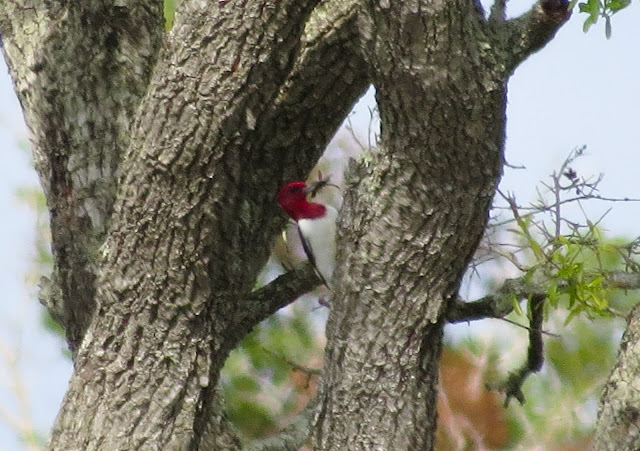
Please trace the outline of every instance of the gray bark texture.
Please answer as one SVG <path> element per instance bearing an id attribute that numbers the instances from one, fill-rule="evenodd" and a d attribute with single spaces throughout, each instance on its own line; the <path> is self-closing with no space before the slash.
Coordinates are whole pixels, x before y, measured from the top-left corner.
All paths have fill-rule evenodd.
<path id="1" fill-rule="evenodd" d="M 286 222 L 275 206 L 275 191 L 285 181 L 304 178 L 353 104 L 372 82 L 376 89 L 382 124 L 380 148 L 352 163 L 339 224 L 338 266 L 329 322 L 322 389 L 309 426 L 296 426 L 293 436 L 310 435 L 316 450 L 428 450 L 434 447 L 436 389 L 445 305 L 456 296 L 460 279 L 482 235 L 493 195 L 502 171 L 507 79 L 520 62 L 547 43 L 568 17 L 566 1 L 542 0 L 523 16 L 506 22 L 501 12 L 487 20 L 474 0 L 409 0 L 401 2 L 362 0 L 184 0 L 179 6 L 171 32 L 163 31 L 161 1 L 135 0 L 67 2 L 51 0 L 0 0 L 0 32 L 2 48 L 32 136 L 35 162 L 50 208 L 55 268 L 46 305 L 65 328 L 76 367 L 51 436 L 51 450 L 177 449 L 238 449 L 241 445 L 224 416 L 224 403 L 216 389 L 220 371 L 229 352 L 259 322 L 318 283 L 308 266 L 287 274 L 259 290 L 252 292 L 255 278 L 269 256 L 270 244 Z"/>
<path id="2" fill-rule="evenodd" d="M 600 404 L 594 439 L 593 449 L 599 451 L 636 450 L 640 449 L 640 304 L 632 310 L 627 319 L 628 324 L 621 343 L 618 358 L 612 373 L 605 387 Z"/>

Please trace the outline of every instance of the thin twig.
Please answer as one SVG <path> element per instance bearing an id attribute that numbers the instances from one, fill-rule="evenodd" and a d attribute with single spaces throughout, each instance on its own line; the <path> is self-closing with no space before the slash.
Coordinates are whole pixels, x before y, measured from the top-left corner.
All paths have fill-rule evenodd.
<path id="1" fill-rule="evenodd" d="M 264 351 L 270 355 L 276 358 L 281 360 L 294 369 L 294 370 L 306 373 L 309 377 L 321 375 L 323 370 L 320 368 L 310 368 L 299 364 L 282 355 L 263 346 L 261 346 Z"/>

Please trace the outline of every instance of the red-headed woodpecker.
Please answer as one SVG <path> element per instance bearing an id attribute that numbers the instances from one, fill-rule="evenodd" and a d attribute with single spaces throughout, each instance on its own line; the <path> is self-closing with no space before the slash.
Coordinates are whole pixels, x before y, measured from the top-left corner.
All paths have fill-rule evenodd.
<path id="1" fill-rule="evenodd" d="M 337 211 L 331 206 L 309 201 L 307 195 L 315 196 L 317 192 L 329 184 L 327 179 L 308 184 L 300 181 L 288 183 L 280 189 L 278 196 L 278 202 L 280 206 L 297 224 L 298 231 L 305 251 L 315 270 L 326 286 L 330 288 L 331 281 L 335 264 L 336 245 L 335 240 Z"/>

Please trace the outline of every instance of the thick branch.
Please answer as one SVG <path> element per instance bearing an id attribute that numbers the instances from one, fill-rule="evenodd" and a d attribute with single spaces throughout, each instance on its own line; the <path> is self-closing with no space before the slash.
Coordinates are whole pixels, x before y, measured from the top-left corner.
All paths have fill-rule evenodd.
<path id="1" fill-rule="evenodd" d="M 640 289 L 640 273 L 618 271 L 616 272 L 611 272 L 606 274 L 605 280 L 608 287 L 622 289 Z"/>
<path id="2" fill-rule="evenodd" d="M 347 110 L 367 85 L 362 67 L 345 80 L 329 70 L 334 86 L 312 82 L 320 76 L 320 62 L 346 64 L 340 52 L 345 44 L 343 40 L 309 43 L 319 53 L 305 63 L 299 52 L 303 26 L 316 2 L 277 1 L 219 2 L 187 1 L 181 4 L 138 119 L 107 240 L 103 248 L 105 262 L 100 275 L 100 307 L 77 361 L 77 368 L 53 434 L 53 443 L 67 447 L 90 442 L 109 449 L 135 448 L 141 445 L 163 449 L 197 448 L 206 430 L 218 430 L 208 423 L 213 399 L 210 395 L 227 354 L 240 337 L 233 331 L 257 274 L 267 259 L 270 242 L 284 222 L 276 212 L 273 195 L 284 172 L 298 175 L 309 168 Z M 316 108 L 299 101 L 303 86 L 315 98 L 328 99 Z M 289 129 L 279 135 L 284 126 L 289 119 Z M 135 414 L 137 422 L 123 420 Z M 335 29 L 330 36 L 346 34 Z M 242 322 L 247 331 L 252 321 Z M 321 50 L 329 56 L 323 61 Z"/>
<path id="3" fill-rule="evenodd" d="M 504 60 L 505 68 L 509 75 L 517 66 L 529 56 L 542 48 L 551 40 L 562 25 L 569 19 L 571 13 L 568 9 L 569 0 L 539 0 L 530 11 L 517 18 L 505 22 L 499 21 L 491 22 L 497 33 Z"/>
<path id="4" fill-rule="evenodd" d="M 510 373 L 506 381 L 489 387 L 498 390 L 506 394 L 504 405 L 507 406 L 512 398 L 516 398 L 520 404 L 524 404 L 525 398 L 522 391 L 522 387 L 528 376 L 540 370 L 544 361 L 542 333 L 542 324 L 544 316 L 544 305 L 545 295 L 538 294 L 530 297 L 530 307 L 529 344 L 526 361 L 517 371 Z"/>
<path id="5" fill-rule="evenodd" d="M 460 298 L 450 301 L 447 307 L 447 321 L 451 323 L 467 322 L 489 318 L 501 318 L 507 315 L 513 311 L 513 297 L 509 294 L 499 294 L 495 295 L 489 295 L 472 302 L 466 302 Z"/>
<path id="6" fill-rule="evenodd" d="M 501 318 L 507 315 L 513 311 L 514 302 L 518 302 L 533 295 L 545 292 L 540 287 L 533 287 L 522 278 L 506 280 L 497 292 L 472 302 L 465 302 L 459 298 L 451 301 L 447 307 L 446 317 L 448 322 L 455 323 L 477 320 L 488 318 Z"/>
<path id="7" fill-rule="evenodd" d="M 208 422 L 212 391 L 229 348 L 223 345 L 238 294 L 247 292 L 264 260 L 256 256 L 256 249 L 265 254 L 265 234 L 256 231 L 273 222 L 257 209 L 250 192 L 244 190 L 255 180 L 250 169 L 242 164 L 258 153 L 252 138 L 255 121 L 276 97 L 293 64 L 304 24 L 317 1 L 246 2 L 242 8 L 235 2 L 182 2 L 145 100 L 132 141 L 107 241 L 102 249 L 105 262 L 100 273 L 100 313 L 94 316 L 90 336 L 78 356 L 76 370 L 52 435 L 52 447 L 118 449 L 144 447 L 163 449 L 197 448 Z M 121 376 L 136 383 L 121 384 Z M 171 420 L 171 428 L 162 423 Z"/>
<path id="8" fill-rule="evenodd" d="M 457 292 L 460 279 L 483 233 L 490 204 L 501 171 L 504 130 L 504 82 L 488 64 L 484 18 L 473 1 L 409 0 L 386 2 L 363 1 L 358 20 L 362 50 L 374 84 L 382 123 L 380 147 L 351 164 L 338 235 L 338 264 L 334 278 L 336 287 L 329 316 L 320 412 L 317 417 L 313 440 L 316 449 L 434 449 L 436 387 L 445 301 Z"/>
<path id="9" fill-rule="evenodd" d="M 522 278 L 506 280 L 497 292 L 471 302 L 466 302 L 459 297 L 449 302 L 446 314 L 447 322 L 456 323 L 492 318 L 503 318 L 513 311 L 514 302 L 538 296 L 545 296 L 546 288 L 542 283 L 533 283 Z M 605 279 L 604 285 L 609 288 L 626 289 L 640 289 L 640 273 L 620 271 L 613 271 L 604 273 Z M 559 287 L 564 286 L 560 283 Z"/>
<path id="10" fill-rule="evenodd" d="M 370 84 L 367 71 L 357 41 L 357 1 L 327 0 L 320 3 L 307 22 L 301 44 L 301 50 L 288 77 L 270 108 L 263 113 L 255 131 L 255 147 L 260 150 L 251 166 L 255 179 L 260 185 L 252 193 L 252 198 L 272 215 L 279 215 L 274 209 L 273 194 L 284 182 L 306 177 L 317 161 L 329 141 L 356 101 L 366 90 Z M 274 177 L 274 158 L 281 163 L 277 176 Z"/>
<path id="11" fill-rule="evenodd" d="M 318 286 L 321 282 L 310 264 L 308 263 L 295 270 L 287 272 L 261 288 L 253 292 L 243 301 L 244 309 L 238 312 L 233 325 L 230 329 L 234 332 L 228 339 L 235 337 L 238 342 L 257 324 L 271 315 L 281 308 L 289 304 L 305 293 Z"/>
<path id="12" fill-rule="evenodd" d="M 52 282 L 54 291 L 61 293 L 61 298 L 55 300 L 61 311 L 51 313 L 65 326 L 71 350 L 75 349 L 81 340 L 94 308 L 94 283 L 99 247 L 103 240 L 115 197 L 117 173 L 121 157 L 128 144 L 130 128 L 141 99 L 145 92 L 161 41 L 162 31 L 162 2 L 157 0 L 129 2 L 93 0 L 76 3 L 32 0 L 3 1 L 0 7 L 0 32 L 3 52 L 30 131 L 35 163 L 50 211 L 53 255 L 55 267 Z"/>

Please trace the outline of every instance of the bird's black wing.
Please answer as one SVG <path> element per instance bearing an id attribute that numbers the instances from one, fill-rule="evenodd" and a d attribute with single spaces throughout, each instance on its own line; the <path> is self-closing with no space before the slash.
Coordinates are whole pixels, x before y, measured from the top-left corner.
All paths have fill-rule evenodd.
<path id="1" fill-rule="evenodd" d="M 307 255 L 308 259 L 312 265 L 316 274 L 325 286 L 329 289 L 329 286 L 326 281 L 322 275 L 318 270 L 316 266 L 315 257 L 310 246 L 308 242 L 301 231 L 300 227 L 297 227 L 298 233 L 306 255 Z"/>

